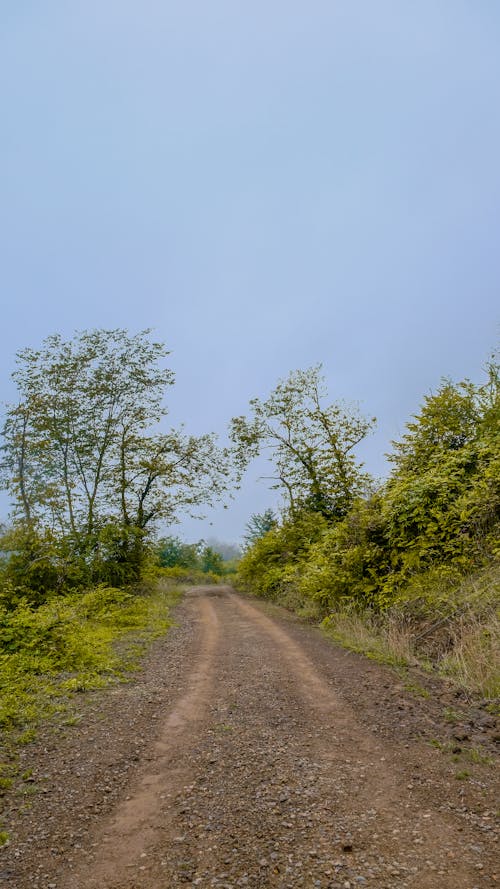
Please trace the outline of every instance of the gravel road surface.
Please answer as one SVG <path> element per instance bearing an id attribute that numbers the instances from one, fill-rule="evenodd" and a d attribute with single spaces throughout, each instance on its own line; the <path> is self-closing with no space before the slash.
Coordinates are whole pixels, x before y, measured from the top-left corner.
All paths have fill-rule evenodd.
<path id="1" fill-rule="evenodd" d="M 494 747 L 495 721 L 436 680 L 425 680 L 426 688 L 404 681 L 393 671 L 333 645 L 319 632 L 281 610 L 236 594 L 228 587 L 192 588 L 176 611 L 177 627 L 151 649 L 141 673 L 130 683 L 82 697 L 79 725 L 43 729 L 34 743 L 23 751 L 23 759 L 34 769 L 32 794 L 22 792 L 10 802 L 6 817 L 12 839 L 0 858 L 0 882 L 14 889 L 172 889 L 183 886 L 306 889 L 478 889 L 500 885 L 495 866 L 495 771 L 484 755 Z"/>

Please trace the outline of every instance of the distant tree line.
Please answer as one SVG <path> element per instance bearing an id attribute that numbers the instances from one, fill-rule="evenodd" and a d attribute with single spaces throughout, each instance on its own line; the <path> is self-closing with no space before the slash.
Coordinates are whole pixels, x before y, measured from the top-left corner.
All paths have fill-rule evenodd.
<path id="1" fill-rule="evenodd" d="M 224 570 L 224 560 L 221 554 L 203 540 L 192 544 L 187 544 L 177 537 L 162 537 L 155 546 L 156 562 L 160 568 L 180 568 L 197 570 L 204 573 L 223 574 Z"/>

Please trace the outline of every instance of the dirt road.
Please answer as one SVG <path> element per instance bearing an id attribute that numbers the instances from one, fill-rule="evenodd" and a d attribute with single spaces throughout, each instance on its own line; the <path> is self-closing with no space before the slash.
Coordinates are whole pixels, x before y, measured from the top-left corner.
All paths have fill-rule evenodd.
<path id="1" fill-rule="evenodd" d="M 220 887 L 318 887 L 336 889 L 478 889 L 496 885 L 493 767 L 472 761 L 463 769 L 469 738 L 453 741 L 453 728 L 441 717 L 450 692 L 437 685 L 430 699 L 414 695 L 392 671 L 332 645 L 320 632 L 266 606 L 235 594 L 228 588 L 199 588 L 191 590 L 178 612 L 179 627 L 157 645 L 139 681 L 95 696 L 79 728 L 68 727 L 63 737 L 41 737 L 36 750 L 43 790 L 23 813 L 12 812 L 15 833 L 0 875 L 14 889 L 36 886 L 51 889 L 174 889 L 179 886 Z M 451 738 L 455 759 L 436 745 Z"/>

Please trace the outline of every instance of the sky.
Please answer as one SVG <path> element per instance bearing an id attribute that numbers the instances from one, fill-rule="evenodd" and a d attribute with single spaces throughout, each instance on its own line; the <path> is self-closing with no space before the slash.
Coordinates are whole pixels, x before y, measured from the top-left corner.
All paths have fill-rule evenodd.
<path id="1" fill-rule="evenodd" d="M 197 433 L 213 431 L 224 437 L 229 417 L 245 413 L 250 397 L 264 397 L 289 371 L 322 362 L 331 400 L 353 400 L 378 421 L 377 430 L 359 451 L 369 471 L 380 477 L 388 470 L 384 456 L 426 394 L 437 387 L 442 377 L 479 379 L 486 360 L 498 341 L 500 310 L 500 5 L 494 0 L 251 0 L 170 0 L 2 0 L 0 7 L 0 401 L 14 398 L 10 379 L 16 351 L 57 331 L 69 338 L 76 329 L 125 327 L 133 333 L 150 327 L 168 347 L 177 385 L 167 394 L 171 421 Z M 205 521 L 185 520 L 177 530 L 189 539 L 211 536 L 237 542 L 250 515 L 277 503 L 255 464 L 228 509 L 209 510 Z"/>

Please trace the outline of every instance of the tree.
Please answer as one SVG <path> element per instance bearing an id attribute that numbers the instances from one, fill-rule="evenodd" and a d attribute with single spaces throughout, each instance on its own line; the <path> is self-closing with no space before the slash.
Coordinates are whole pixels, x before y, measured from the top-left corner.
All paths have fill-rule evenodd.
<path id="1" fill-rule="evenodd" d="M 276 527 L 278 523 L 277 518 L 273 510 L 269 508 L 261 514 L 253 514 L 245 527 L 246 533 L 244 536 L 244 540 L 246 547 L 252 546 L 256 541 L 264 536 L 271 530 Z"/>
<path id="2" fill-rule="evenodd" d="M 280 381 L 265 402 L 255 398 L 250 401 L 251 417 L 240 416 L 232 419 L 231 436 L 240 466 L 264 450 L 274 465 L 273 488 L 283 491 L 292 514 L 305 508 L 318 512 L 330 519 L 343 517 L 356 496 L 366 487 L 368 479 L 354 453 L 355 448 L 369 432 L 375 421 L 364 419 L 356 408 L 342 403 L 323 404 L 326 392 L 321 366 L 292 372 L 286 380 Z"/>
<path id="3" fill-rule="evenodd" d="M 205 573 L 223 574 L 223 560 L 222 556 L 209 546 L 205 546 L 200 555 L 201 570 Z"/>
<path id="4" fill-rule="evenodd" d="M 419 475 L 449 452 L 457 452 L 476 441 L 481 417 L 481 405 L 478 387 L 467 380 L 457 384 L 447 379 L 442 382 L 437 392 L 425 396 L 421 409 L 406 426 L 407 430 L 400 442 L 391 442 L 395 451 L 387 456 L 396 467 L 396 473 L 411 473 Z"/>
<path id="5" fill-rule="evenodd" d="M 200 548 L 198 544 L 187 544 L 177 537 L 170 536 L 160 539 L 157 544 L 156 550 L 158 558 L 158 563 L 160 567 L 168 567 L 197 568 L 199 565 L 199 550 Z"/>
<path id="6" fill-rule="evenodd" d="M 133 335 L 122 329 L 85 331 L 66 342 L 57 334 L 46 339 L 39 350 L 26 349 L 19 353 L 15 375 L 20 401 L 7 409 L 2 460 L 3 482 L 14 502 L 14 518 L 35 533 L 49 529 L 51 534 L 70 539 L 74 551 L 89 565 L 102 563 L 103 559 L 123 560 L 138 573 L 146 536 L 160 520 L 175 522 L 180 510 L 193 510 L 220 497 L 230 484 L 229 453 L 218 448 L 214 435 L 190 436 L 183 429 L 164 432 L 157 428 L 167 411 L 163 403 L 165 390 L 175 382 L 173 372 L 163 364 L 168 353 L 164 345 L 151 340 L 149 330 Z"/>
<path id="7" fill-rule="evenodd" d="M 394 442 L 394 453 L 390 456 L 394 469 L 386 487 L 384 508 L 387 519 L 387 534 L 393 557 L 393 567 L 410 574 L 438 560 L 455 562 L 467 568 L 479 563 L 489 550 L 498 546 L 498 525 L 500 518 L 500 392 L 498 365 L 492 362 L 488 367 L 488 378 L 486 384 L 478 385 L 466 380 L 457 384 L 445 379 L 437 392 L 426 396 L 420 410 L 407 425 L 407 429 L 400 442 Z"/>

